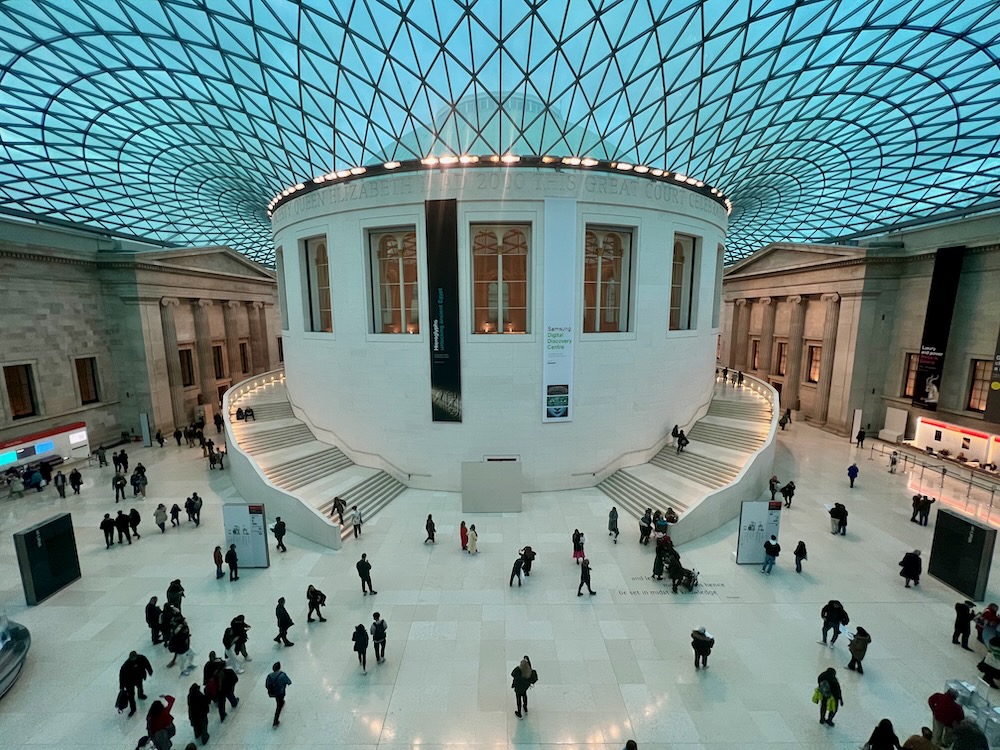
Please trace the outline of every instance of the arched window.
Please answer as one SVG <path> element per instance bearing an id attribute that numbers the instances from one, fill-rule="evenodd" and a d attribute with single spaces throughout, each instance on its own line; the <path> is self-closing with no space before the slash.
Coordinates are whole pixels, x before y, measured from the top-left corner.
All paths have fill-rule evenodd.
<path id="1" fill-rule="evenodd" d="M 373 293 L 374 332 L 392 334 L 419 333 L 419 301 L 416 235 L 414 227 L 392 230 L 379 230 L 371 233 Z"/>
<path id="2" fill-rule="evenodd" d="M 516 225 L 473 225 L 472 231 L 474 334 L 519 334 L 528 332 L 528 290 L 529 226 Z"/>
<path id="3" fill-rule="evenodd" d="M 588 226 L 585 236 L 584 271 L 584 310 L 583 333 L 608 332 L 626 332 L 628 328 L 631 280 L 630 267 L 631 232 L 625 229 L 592 227 Z"/>

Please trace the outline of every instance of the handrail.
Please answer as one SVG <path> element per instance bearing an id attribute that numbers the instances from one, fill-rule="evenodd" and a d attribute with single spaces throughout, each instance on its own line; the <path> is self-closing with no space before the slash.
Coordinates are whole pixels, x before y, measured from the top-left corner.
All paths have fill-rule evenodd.
<path id="1" fill-rule="evenodd" d="M 973 486 L 980 489 L 996 494 L 1000 488 L 1000 482 L 989 481 L 979 475 L 985 472 L 942 458 L 938 459 L 939 463 L 927 463 L 917 460 L 916 456 L 926 455 L 921 451 L 906 444 L 899 444 L 887 449 L 881 443 L 874 443 L 870 449 L 869 460 L 874 460 L 874 454 L 877 448 L 880 456 L 885 456 L 893 451 L 902 452 L 902 465 L 899 470 L 906 472 L 906 462 L 937 473 L 941 473 L 942 482 L 946 476 L 950 476 L 957 481 L 966 482 L 969 486 L 967 493 L 967 497 Z M 967 477 L 961 477 L 960 471 L 969 472 Z M 981 479 L 983 483 L 977 482 L 976 478 Z M 950 471 L 953 466 L 956 471 Z"/>

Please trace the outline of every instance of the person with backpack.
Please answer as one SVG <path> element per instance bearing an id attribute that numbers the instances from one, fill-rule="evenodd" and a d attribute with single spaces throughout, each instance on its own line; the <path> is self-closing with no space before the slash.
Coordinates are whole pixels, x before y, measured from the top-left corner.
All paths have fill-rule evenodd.
<path id="1" fill-rule="evenodd" d="M 355 629 L 352 635 L 353 649 L 357 654 L 358 660 L 364 672 L 366 672 L 367 649 L 369 642 L 369 636 L 363 624 L 358 624 Z"/>
<path id="2" fill-rule="evenodd" d="M 529 657 L 525 655 L 518 665 L 511 671 L 512 682 L 511 686 L 515 693 L 516 705 L 516 709 L 514 715 L 520 719 L 528 711 L 527 696 L 527 692 L 530 687 L 537 682 L 538 678 L 537 672 L 532 668 Z"/>
<path id="3" fill-rule="evenodd" d="M 829 668 L 820 674 L 817 679 L 817 687 L 814 692 L 813 701 L 819 704 L 820 712 L 820 723 L 830 726 L 834 726 L 833 720 L 838 710 L 843 704 L 841 688 L 834 668 Z"/>
<path id="4" fill-rule="evenodd" d="M 373 622 L 370 628 L 377 663 L 380 664 L 385 661 L 385 648 L 387 627 L 387 623 L 381 616 L 378 611 L 373 614 Z"/>
<path id="5" fill-rule="evenodd" d="M 695 668 L 699 670 L 699 658 L 700 660 L 700 668 L 708 669 L 707 660 L 715 643 L 714 637 L 708 632 L 705 627 L 701 627 L 691 632 L 692 646 L 694 653 Z"/>
<path id="6" fill-rule="evenodd" d="M 275 662 L 272 666 L 272 671 L 265 680 L 265 687 L 269 697 L 275 698 L 276 704 L 272 727 L 278 727 L 280 724 L 280 715 L 285 704 L 286 688 L 292 684 L 292 682 L 286 673 L 282 671 L 280 662 Z"/>
<path id="7" fill-rule="evenodd" d="M 831 629 L 833 633 L 832 639 L 829 642 L 829 647 L 833 648 L 835 643 L 841 632 L 841 625 L 845 625 L 849 624 L 849 618 L 847 613 L 842 604 L 837 600 L 831 600 L 821 609 L 821 617 L 823 621 L 822 635 L 822 639 L 819 643 L 823 645 L 827 645 L 828 634 Z"/>

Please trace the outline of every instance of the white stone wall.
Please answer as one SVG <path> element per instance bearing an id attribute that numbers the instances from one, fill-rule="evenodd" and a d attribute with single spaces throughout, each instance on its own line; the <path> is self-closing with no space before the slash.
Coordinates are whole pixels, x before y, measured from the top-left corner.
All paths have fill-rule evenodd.
<path id="1" fill-rule="evenodd" d="M 361 464 L 380 465 L 379 456 L 414 486 L 457 490 L 462 462 L 482 460 L 485 455 L 519 455 L 524 465 L 525 491 L 591 485 L 597 472 L 612 462 L 628 463 L 627 453 L 652 447 L 674 423 L 684 423 L 710 398 L 717 329 L 711 328 L 717 246 L 724 241 L 725 212 L 717 205 L 677 187 L 616 175 L 477 168 L 473 170 L 396 176 L 333 186 L 299 197 L 274 213 L 275 245 L 282 248 L 289 319 L 284 335 L 287 385 L 291 399 L 320 427 L 336 435 L 341 448 Z M 583 228 L 589 223 L 634 227 L 632 331 L 622 334 L 576 335 L 572 423 L 541 423 L 544 200 L 547 196 L 577 199 L 577 233 L 581 251 L 575 278 L 566 279 L 576 289 L 577 325 L 582 321 Z M 431 422 L 423 200 L 458 197 L 461 348 L 463 423 Z M 470 223 L 526 221 L 532 225 L 530 268 L 530 333 L 518 336 L 472 335 Z M 413 224 L 417 228 L 420 281 L 421 334 L 396 336 L 370 333 L 370 301 L 366 233 L 369 229 Z M 701 239 L 696 330 L 667 332 L 673 233 L 693 234 Z M 300 246 L 305 238 L 324 235 L 329 239 L 334 333 L 306 333 Z"/>

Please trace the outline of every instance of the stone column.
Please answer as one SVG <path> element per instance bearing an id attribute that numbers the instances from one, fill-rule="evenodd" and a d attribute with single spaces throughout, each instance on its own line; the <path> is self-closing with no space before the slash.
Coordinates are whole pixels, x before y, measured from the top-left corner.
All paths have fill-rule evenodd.
<path id="1" fill-rule="evenodd" d="M 180 362 L 174 310 L 179 307 L 180 301 L 176 298 L 161 298 L 160 303 L 160 313 L 169 388 L 173 419 L 173 427 L 180 427 L 187 424 L 188 420 L 184 407 L 184 388 Z"/>
<path id="2" fill-rule="evenodd" d="M 802 297 L 798 295 L 786 297 L 787 302 L 791 305 L 791 317 L 788 338 L 788 346 L 786 370 L 781 400 L 783 405 L 794 410 L 798 410 L 799 391 L 803 350 L 803 340 L 805 317 L 805 303 Z"/>
<path id="3" fill-rule="evenodd" d="M 214 413 L 217 409 L 218 393 L 216 382 L 212 352 L 212 340 L 209 316 L 209 309 L 214 305 L 212 300 L 199 299 L 194 302 L 194 322 L 199 375 L 199 383 L 202 396 L 201 402 L 205 412 L 206 423 L 211 424 Z"/>
<path id="4" fill-rule="evenodd" d="M 749 307 L 746 299 L 736 299 L 734 309 L 734 325 L 730 363 L 730 368 L 745 370 L 748 344 L 749 326 Z"/>
<path id="5" fill-rule="evenodd" d="M 825 304 L 825 313 L 822 346 L 820 374 L 817 389 L 817 401 L 815 413 L 816 420 L 822 425 L 826 422 L 828 415 L 838 325 L 839 321 L 840 297 L 837 293 L 822 294 L 821 299 Z"/>
<path id="6" fill-rule="evenodd" d="M 265 354 L 266 370 L 270 370 L 277 367 L 277 359 L 276 344 L 272 346 L 270 340 L 270 332 L 268 322 L 268 309 L 274 307 L 263 302 L 259 310 L 260 326 L 263 350 Z"/>
<path id="7" fill-rule="evenodd" d="M 241 301 L 229 301 L 223 304 L 223 311 L 227 358 L 231 382 L 235 383 L 243 379 L 242 363 L 240 355 L 240 345 L 238 320 L 239 310 L 245 306 Z"/>
<path id="8" fill-rule="evenodd" d="M 759 299 L 757 304 L 762 305 L 762 323 L 760 343 L 758 355 L 758 371 L 764 379 L 770 374 L 773 351 L 773 343 L 776 306 L 770 297 L 764 297 Z"/>
<path id="9" fill-rule="evenodd" d="M 264 302 L 250 302 L 248 306 L 248 310 L 251 345 L 252 366 L 253 374 L 260 374 L 270 369 L 269 354 L 266 330 L 263 326 L 264 317 L 263 312 Z"/>

